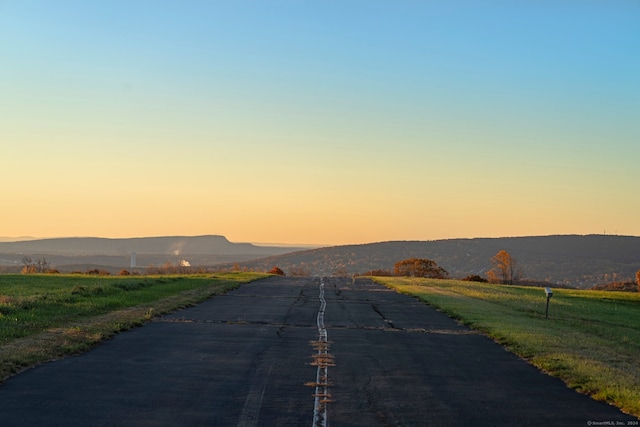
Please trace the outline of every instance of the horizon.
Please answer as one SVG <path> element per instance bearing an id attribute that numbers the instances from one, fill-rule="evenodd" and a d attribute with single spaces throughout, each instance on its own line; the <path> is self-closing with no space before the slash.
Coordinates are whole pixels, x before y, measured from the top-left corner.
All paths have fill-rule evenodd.
<path id="1" fill-rule="evenodd" d="M 362 242 L 346 243 L 342 244 L 294 243 L 261 242 L 251 241 L 237 241 L 230 239 L 226 236 L 218 234 L 194 235 L 165 235 L 143 236 L 115 237 L 91 236 L 65 236 L 45 237 L 23 236 L 18 237 L 4 236 L 0 236 L 0 243 L 12 243 L 24 241 L 46 240 L 53 239 L 105 239 L 109 240 L 130 239 L 174 238 L 206 237 L 211 236 L 222 237 L 235 244 L 249 244 L 262 247 L 284 247 L 313 249 L 337 246 L 352 246 L 394 242 L 402 242 L 421 241 L 428 242 L 452 240 L 517 239 L 522 238 L 583 236 L 581 237 L 596 236 L 627 237 L 640 238 L 640 236 L 609 233 L 602 233 L 574 234 L 527 235 L 509 236 L 491 236 L 459 237 L 436 239 L 395 239 L 379 241 Z"/>
<path id="2" fill-rule="evenodd" d="M 640 236 L 637 160 L 640 156 L 640 58 L 635 54 L 640 36 L 640 3 L 631 1 L 510 2 L 387 2 L 356 0 L 339 2 L 187 3 L 172 0 L 62 4 L 53 1 L 0 1 L 0 152 L 0 179 L 3 183 L 0 236 L 120 236 L 223 235 L 236 242 L 278 242 L 282 245 L 341 245 L 388 241 L 588 234 L 611 230 L 620 235 Z"/>

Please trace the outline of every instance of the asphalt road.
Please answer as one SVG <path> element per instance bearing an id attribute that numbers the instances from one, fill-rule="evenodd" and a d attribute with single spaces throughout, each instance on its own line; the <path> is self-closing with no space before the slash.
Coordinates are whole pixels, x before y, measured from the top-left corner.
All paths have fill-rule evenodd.
<path id="1" fill-rule="evenodd" d="M 255 282 L 201 304 L 161 318 L 135 330 L 123 333 L 85 354 L 38 366 L 8 380 L 0 389 L 0 426 L 304 426 L 321 425 L 344 426 L 547 426 L 632 425 L 637 419 L 571 390 L 560 381 L 539 372 L 498 345 L 415 300 L 365 280 L 275 277 Z"/>

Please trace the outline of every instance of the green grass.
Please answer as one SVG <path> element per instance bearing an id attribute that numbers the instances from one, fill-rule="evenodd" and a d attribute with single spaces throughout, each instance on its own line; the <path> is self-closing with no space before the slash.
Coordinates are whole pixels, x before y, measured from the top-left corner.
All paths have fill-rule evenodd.
<path id="1" fill-rule="evenodd" d="M 268 276 L 260 273 L 227 273 L 215 275 L 139 276 L 29 275 L 0 275 L 0 383 L 9 376 L 32 365 L 89 349 L 97 343 L 119 332 L 141 324 L 158 315 L 198 303 L 214 295 L 223 293 L 244 283 Z"/>
<path id="2" fill-rule="evenodd" d="M 448 280 L 405 278 L 375 278 L 381 283 L 400 292 L 412 295 L 491 337 L 511 351 L 543 370 L 562 379 L 571 388 L 616 406 L 628 413 L 640 417 L 640 294 L 636 293 L 555 289 L 550 302 L 549 319 L 545 319 L 546 298 L 543 289 Z"/>

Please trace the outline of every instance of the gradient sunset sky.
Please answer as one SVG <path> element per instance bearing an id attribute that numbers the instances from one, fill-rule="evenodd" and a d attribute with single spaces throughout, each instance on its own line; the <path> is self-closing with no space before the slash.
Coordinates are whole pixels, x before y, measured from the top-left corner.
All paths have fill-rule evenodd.
<path id="1" fill-rule="evenodd" d="M 561 234 L 640 234 L 640 2 L 635 0 L 515 1 L 130 1 L 0 0 L 0 236 L 84 236 L 115 237 L 220 234 L 236 242 L 327 244 L 365 243 L 378 241 Z"/>

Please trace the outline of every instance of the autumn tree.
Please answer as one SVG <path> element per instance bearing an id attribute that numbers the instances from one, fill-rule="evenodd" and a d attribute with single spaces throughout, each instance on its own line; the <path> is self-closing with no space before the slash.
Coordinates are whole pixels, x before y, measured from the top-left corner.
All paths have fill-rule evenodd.
<path id="1" fill-rule="evenodd" d="M 420 277 L 437 278 L 444 278 L 448 277 L 448 272 L 441 267 L 438 266 L 436 262 L 425 258 L 421 259 L 417 258 L 409 258 L 395 263 L 394 268 L 394 274 L 398 276 Z"/>
<path id="2" fill-rule="evenodd" d="M 516 259 L 511 256 L 507 251 L 501 250 L 496 255 L 491 258 L 491 268 L 487 273 L 487 275 L 489 282 L 507 284 L 511 285 L 518 282 L 522 277 L 522 271 L 518 268 Z"/>
<path id="3" fill-rule="evenodd" d="M 639 269 L 636 273 L 636 282 L 638 285 L 638 290 L 640 293 L 640 271 Z"/>

